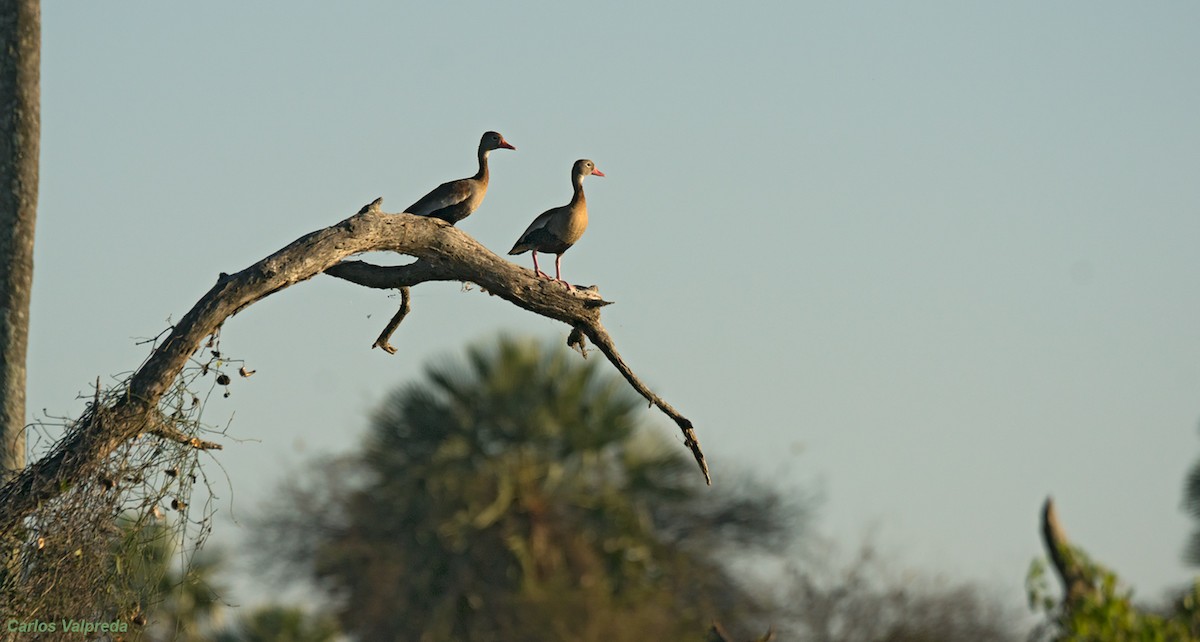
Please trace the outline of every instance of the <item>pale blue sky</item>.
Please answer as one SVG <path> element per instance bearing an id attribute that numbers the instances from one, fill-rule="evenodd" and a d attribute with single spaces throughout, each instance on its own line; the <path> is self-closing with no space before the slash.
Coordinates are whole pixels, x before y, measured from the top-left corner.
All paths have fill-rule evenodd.
<path id="1" fill-rule="evenodd" d="M 505 251 L 535 214 L 568 200 L 570 162 L 588 156 L 608 176 L 587 181 L 592 227 L 564 259 L 564 273 L 576 283 L 596 283 L 614 304 L 604 319 L 633 368 L 695 423 L 718 484 L 728 467 L 753 465 L 788 486 L 823 489 L 820 528 L 852 549 L 868 531 L 910 565 L 987 582 L 1017 596 L 1030 558 L 1041 553 L 1035 521 L 1041 499 L 1053 492 L 1071 536 L 1150 596 L 1190 576 L 1179 557 L 1190 523 L 1179 510 L 1183 479 L 1200 448 L 1200 5 L 1188 2 L 830 3 L 766 2 L 699 6 L 694 2 L 486 3 L 298 2 L 281 4 L 44 3 L 42 177 L 30 360 L 30 410 L 72 415 L 93 378 L 133 369 L 145 355 L 132 339 L 155 335 L 210 287 L 219 273 L 237 271 L 310 230 L 335 223 L 378 195 L 395 212 L 441 181 L 471 174 L 480 132 L 497 128 L 520 150 L 494 153 L 488 201 L 460 227 L 497 251 Z M 389 389 L 418 375 L 421 365 L 504 330 L 559 340 L 567 328 L 450 284 L 419 287 L 392 356 L 367 349 L 398 303 L 386 294 L 321 276 L 256 305 L 226 324 L 222 347 L 259 372 L 210 406 L 208 418 L 247 440 L 219 455 L 234 486 L 234 511 L 248 511 L 285 472 L 312 454 L 342 449 L 363 433 L 366 413 Z M 224 521 L 217 539 L 237 537 L 238 527 Z"/>

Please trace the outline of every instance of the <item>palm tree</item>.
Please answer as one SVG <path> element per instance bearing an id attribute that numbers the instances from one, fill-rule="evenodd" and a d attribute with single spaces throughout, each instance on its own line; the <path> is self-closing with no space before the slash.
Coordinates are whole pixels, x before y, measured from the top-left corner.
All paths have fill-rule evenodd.
<path id="1" fill-rule="evenodd" d="M 336 599 L 343 628 L 363 640 L 593 640 L 696 639 L 715 615 L 734 623 L 754 601 L 714 558 L 727 543 L 773 546 L 783 540 L 791 515 L 771 493 L 742 497 L 714 495 L 693 482 L 681 450 L 644 424 L 645 408 L 625 384 L 564 349 L 544 349 L 530 341 L 502 339 L 494 346 L 468 348 L 465 363 L 429 368 L 424 379 L 399 389 L 375 412 L 363 452 L 330 464 L 305 487 L 291 489 L 264 522 L 261 541 L 278 543 L 295 568 L 303 568 Z"/>

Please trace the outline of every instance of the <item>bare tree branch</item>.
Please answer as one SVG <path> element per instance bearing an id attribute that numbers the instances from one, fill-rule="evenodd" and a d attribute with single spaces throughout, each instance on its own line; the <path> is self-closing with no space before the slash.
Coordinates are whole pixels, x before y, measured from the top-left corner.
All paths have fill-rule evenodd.
<path id="1" fill-rule="evenodd" d="M 684 444 L 690 449 L 708 484 L 711 485 L 711 479 L 708 467 L 691 422 L 657 395 L 637 377 L 620 356 L 610 336 L 600 323 L 598 314 L 594 320 L 578 324 L 574 326 L 592 341 L 635 389 L 640 394 L 672 419 L 677 424 L 684 436 Z"/>
<path id="2" fill-rule="evenodd" d="M 401 303 L 399 310 L 392 318 L 372 346 L 372 348 L 378 347 L 391 354 L 395 354 L 398 350 L 389 343 L 390 338 L 403 320 L 410 311 L 410 286 L 403 286 L 399 288 Z"/>
<path id="3" fill-rule="evenodd" d="M 1048 497 L 1042 510 L 1042 535 L 1052 563 L 1064 587 L 1065 603 L 1072 604 L 1085 597 L 1094 590 L 1090 572 L 1080 562 L 1068 540 L 1058 518 L 1053 499 Z"/>
<path id="4" fill-rule="evenodd" d="M 684 444 L 691 450 L 709 485 L 712 478 L 691 422 L 656 394 L 640 380 L 619 354 L 611 337 L 600 322 L 598 308 L 611 303 L 600 299 L 595 289 L 576 289 L 577 296 L 556 283 L 535 277 L 532 272 L 504 261 L 506 283 L 500 288 L 481 283 L 485 290 L 514 302 L 519 306 L 568 323 L 574 327 L 567 343 L 583 352 L 580 334 L 589 338 L 609 360 L 637 392 L 676 422 L 684 437 Z M 437 270 L 421 261 L 409 265 L 385 267 L 356 261 L 348 261 L 327 269 L 326 273 L 367 287 L 380 288 L 404 288 L 428 280 L 443 280 Z M 524 298 L 510 298 L 512 292 L 541 296 L 546 293 L 552 296 L 555 314 L 548 314 L 527 304 Z M 375 344 L 386 341 L 407 311 L 406 297 L 399 313 L 394 317 Z M 559 298 L 566 300 L 570 305 L 559 302 Z M 530 282 L 538 287 L 530 288 Z"/>
<path id="5" fill-rule="evenodd" d="M 158 437 L 179 443 L 187 445 L 195 449 L 204 450 L 219 450 L 224 449 L 222 445 L 215 442 L 207 441 L 184 433 L 175 428 L 167 418 L 161 418 L 159 425 L 153 429 L 148 433 Z"/>
<path id="6" fill-rule="evenodd" d="M 580 329 L 602 350 L 633 386 L 644 396 L 675 420 L 708 480 L 707 468 L 690 422 L 643 385 L 619 357 L 611 339 L 600 324 L 599 308 L 607 304 L 595 291 L 570 291 L 499 257 L 464 232 L 437 219 L 381 212 L 378 200 L 342 222 L 306 235 L 237 274 L 221 274 L 216 284 L 187 312 L 128 381 L 128 388 L 121 400 L 103 412 L 86 411 L 72 432 L 47 455 L 24 470 L 0 489 L 0 531 L 11 529 L 40 504 L 54 498 L 126 440 L 157 427 L 158 402 L 205 339 L 218 330 L 228 318 L 265 297 L 323 272 L 348 281 L 373 288 L 399 288 L 431 281 L 467 281 L 522 308 Z M 417 261 L 405 266 L 383 267 L 343 259 L 367 251 L 391 251 L 412 256 Z"/>

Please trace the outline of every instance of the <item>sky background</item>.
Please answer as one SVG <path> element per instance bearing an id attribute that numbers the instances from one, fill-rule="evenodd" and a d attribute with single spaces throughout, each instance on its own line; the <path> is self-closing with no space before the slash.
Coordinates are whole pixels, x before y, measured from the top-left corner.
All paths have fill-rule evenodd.
<path id="1" fill-rule="evenodd" d="M 1029 560 L 1042 553 L 1037 533 L 1038 506 L 1053 493 L 1070 536 L 1151 599 L 1193 575 L 1179 557 L 1191 524 L 1181 510 L 1183 480 L 1200 449 L 1200 5 L 1190 2 L 829 3 L 423 3 L 351 3 L 44 3 L 41 182 L 29 367 L 29 414 L 75 415 L 94 380 L 135 369 L 147 352 L 135 340 L 156 335 L 185 312 L 224 272 L 238 271 L 310 231 L 334 224 L 379 195 L 396 212 L 442 181 L 471 175 L 480 132 L 495 128 L 519 149 L 492 153 L 492 184 L 485 204 L 459 227 L 501 253 L 536 214 L 568 200 L 570 163 L 588 157 L 608 176 L 587 180 L 591 227 L 562 263 L 570 281 L 601 286 L 605 323 L 634 371 L 694 422 L 715 476 L 752 466 L 787 489 L 821 494 L 818 530 L 852 550 L 869 536 L 904 565 L 992 585 L 1018 605 Z M 232 428 L 218 460 L 229 476 L 214 542 L 236 545 L 256 504 L 310 457 L 355 447 L 375 403 L 426 365 L 503 331 L 563 342 L 568 328 L 450 283 L 419 286 L 392 356 L 368 348 L 399 303 L 393 295 L 321 276 L 262 301 L 225 324 L 221 347 L 259 372 L 210 404 L 205 419 Z M 646 410 L 670 439 L 680 440 L 665 416 Z"/>

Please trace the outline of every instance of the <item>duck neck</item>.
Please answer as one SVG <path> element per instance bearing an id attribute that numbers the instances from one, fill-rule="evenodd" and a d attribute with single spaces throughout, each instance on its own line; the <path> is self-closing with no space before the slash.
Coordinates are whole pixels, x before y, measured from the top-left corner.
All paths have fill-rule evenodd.
<path id="1" fill-rule="evenodd" d="M 571 202 L 572 205 L 585 204 L 586 200 L 583 188 L 583 183 L 584 175 L 582 174 L 576 173 L 572 175 L 573 190 L 574 190 Z"/>
<path id="2" fill-rule="evenodd" d="M 490 150 L 488 150 L 481 146 L 478 151 L 478 161 L 479 167 L 474 179 L 486 183 L 489 177 L 488 162 L 488 155 Z"/>

